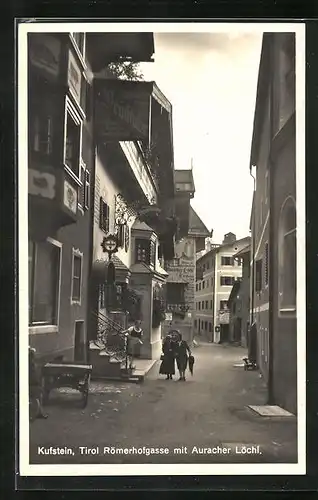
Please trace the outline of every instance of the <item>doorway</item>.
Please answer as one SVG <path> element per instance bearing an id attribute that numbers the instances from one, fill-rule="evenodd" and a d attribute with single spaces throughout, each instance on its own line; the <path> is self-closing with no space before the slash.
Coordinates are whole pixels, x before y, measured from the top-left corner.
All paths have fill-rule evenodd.
<path id="1" fill-rule="evenodd" d="M 81 320 L 79 321 L 75 321 L 75 330 L 74 351 L 74 361 L 78 362 L 82 362 L 86 361 L 85 337 L 84 330 L 84 322 L 85 321 Z"/>
<path id="2" fill-rule="evenodd" d="M 229 324 L 221 324 L 220 327 L 221 327 L 220 334 L 220 343 L 224 343 L 229 341 Z"/>

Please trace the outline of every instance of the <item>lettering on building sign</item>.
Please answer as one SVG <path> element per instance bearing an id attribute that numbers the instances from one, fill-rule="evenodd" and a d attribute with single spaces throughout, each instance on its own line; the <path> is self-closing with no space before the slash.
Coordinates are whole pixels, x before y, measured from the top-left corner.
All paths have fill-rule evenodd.
<path id="1" fill-rule="evenodd" d="M 77 213 L 77 190 L 70 185 L 66 180 L 64 183 L 64 204 L 69 210 L 75 214 Z"/>
<path id="2" fill-rule="evenodd" d="M 81 95 L 81 90 L 82 76 L 81 71 L 75 60 L 75 59 L 73 55 L 69 50 L 68 76 L 68 85 L 69 87 L 73 92 L 78 102 L 80 103 Z"/>
<path id="3" fill-rule="evenodd" d="M 61 45 L 59 41 L 52 36 L 39 34 L 32 34 L 30 42 L 30 61 L 32 65 L 37 67 L 54 77 L 56 77 L 59 75 L 60 53 Z"/>
<path id="4" fill-rule="evenodd" d="M 49 173 L 40 172 L 29 168 L 28 173 L 28 190 L 30 195 L 39 196 L 50 199 L 55 199 L 55 187 L 56 181 L 55 176 Z"/>
<path id="5" fill-rule="evenodd" d="M 135 98 L 131 93 L 124 94 L 124 91 L 116 92 L 112 90 L 104 88 L 99 93 L 97 111 L 101 106 L 107 109 L 101 110 L 101 120 L 103 123 L 103 135 L 113 139 L 117 137 L 119 140 L 140 139 L 148 138 L 149 122 L 147 106 L 143 113 L 145 116 L 141 116 L 141 113 L 137 108 L 141 106 L 145 107 L 144 103 Z"/>

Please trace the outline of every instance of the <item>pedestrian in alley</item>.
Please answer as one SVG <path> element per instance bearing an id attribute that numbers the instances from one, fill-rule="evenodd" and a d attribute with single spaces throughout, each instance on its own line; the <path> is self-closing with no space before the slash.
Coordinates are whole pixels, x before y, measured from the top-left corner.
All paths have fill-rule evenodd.
<path id="1" fill-rule="evenodd" d="M 127 351 L 130 363 L 129 365 L 129 369 L 134 369 L 133 363 L 133 359 L 140 356 L 140 347 L 143 343 L 142 341 L 143 331 L 141 327 L 141 319 L 136 319 L 133 325 L 123 332 L 127 338 Z"/>
<path id="2" fill-rule="evenodd" d="M 178 369 L 180 374 L 180 378 L 178 379 L 181 381 L 186 381 L 185 374 L 188 364 L 188 356 L 192 356 L 190 348 L 188 344 L 185 340 L 183 340 L 181 333 L 178 331 L 175 332 L 176 344 L 176 360 Z"/>
<path id="3" fill-rule="evenodd" d="M 175 374 L 175 362 L 176 348 L 176 344 L 171 334 L 168 334 L 165 338 L 163 342 L 162 349 L 162 360 L 159 371 L 159 374 L 165 374 L 167 380 L 171 380 Z"/>
<path id="4" fill-rule="evenodd" d="M 38 418 L 45 419 L 49 416 L 44 412 L 42 404 L 43 396 L 41 376 L 36 366 L 35 356 L 35 352 L 36 352 L 34 348 L 29 347 L 29 398 L 30 420 L 32 421 Z"/>

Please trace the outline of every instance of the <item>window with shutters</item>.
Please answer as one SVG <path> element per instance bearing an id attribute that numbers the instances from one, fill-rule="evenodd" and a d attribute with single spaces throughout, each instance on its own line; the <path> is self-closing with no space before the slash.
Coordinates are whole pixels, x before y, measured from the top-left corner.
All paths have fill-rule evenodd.
<path id="1" fill-rule="evenodd" d="M 86 166 L 86 164 L 81 159 L 80 168 L 80 172 L 79 179 L 81 183 L 78 189 L 78 204 L 82 211 L 87 210 L 89 209 L 90 203 L 90 173 Z"/>
<path id="2" fill-rule="evenodd" d="M 72 266 L 72 284 L 71 299 L 71 303 L 81 303 L 81 294 L 82 276 L 82 272 L 83 254 L 77 250 L 73 249 L 72 254 L 73 259 Z"/>
<path id="3" fill-rule="evenodd" d="M 100 229 L 101 229 L 106 233 L 110 232 L 109 231 L 109 227 L 110 211 L 108 204 L 106 203 L 102 197 L 100 197 Z"/>
<path id="4" fill-rule="evenodd" d="M 82 121 L 77 112 L 75 108 L 72 104 L 68 97 L 66 97 L 65 116 L 65 132 L 64 155 L 64 164 L 71 174 L 75 175 L 76 178 L 79 179 L 80 171 L 81 154 L 82 140 Z"/>
<path id="5" fill-rule="evenodd" d="M 262 259 L 260 259 L 256 261 L 255 266 L 255 290 L 256 292 L 260 292 L 262 289 Z"/>
<path id="6" fill-rule="evenodd" d="M 136 249 L 136 253 L 135 258 L 136 262 L 143 262 L 149 265 L 150 263 L 150 241 L 146 239 L 136 239 L 135 245 Z"/>
<path id="7" fill-rule="evenodd" d="M 264 276 L 265 286 L 268 286 L 269 278 L 269 269 L 268 264 L 269 266 L 269 251 L 268 242 L 266 242 L 265 245 L 265 254 L 264 271 Z"/>

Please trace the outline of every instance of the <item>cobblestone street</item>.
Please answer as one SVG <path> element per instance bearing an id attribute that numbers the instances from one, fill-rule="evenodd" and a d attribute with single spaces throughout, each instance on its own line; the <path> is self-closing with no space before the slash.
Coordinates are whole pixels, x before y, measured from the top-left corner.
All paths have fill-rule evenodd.
<path id="1" fill-rule="evenodd" d="M 246 405 L 266 404 L 266 392 L 258 372 L 244 371 L 241 363 L 246 351 L 239 347 L 206 344 L 194 349 L 195 363 L 193 378 L 189 373 L 186 382 L 164 380 L 158 373 L 159 363 L 155 364 L 147 376 L 143 384 L 103 382 L 93 382 L 86 410 L 82 410 L 77 403 L 78 394 L 60 394 L 51 398 L 47 411 L 50 417 L 46 420 L 36 420 L 30 427 L 30 463 L 123 463 L 242 462 L 296 462 L 296 418 L 267 418 L 253 413 Z M 112 448 L 168 448 L 167 454 L 151 455 L 132 453 L 111 453 L 103 449 Z M 41 450 L 51 447 L 69 447 L 74 454 L 56 455 L 52 454 L 42 454 Z M 99 448 L 97 455 L 81 453 L 79 447 Z M 259 453 L 244 454 L 245 447 L 259 446 Z M 211 452 L 199 448 L 228 449 L 226 453 L 217 451 Z M 182 448 L 178 454 L 174 448 Z"/>

